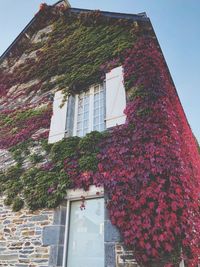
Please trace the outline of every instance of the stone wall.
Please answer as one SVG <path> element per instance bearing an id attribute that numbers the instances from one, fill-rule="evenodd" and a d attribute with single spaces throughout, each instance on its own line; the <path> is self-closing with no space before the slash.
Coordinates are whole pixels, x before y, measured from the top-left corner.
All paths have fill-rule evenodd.
<path id="1" fill-rule="evenodd" d="M 24 209 L 16 213 L 12 212 L 11 208 L 4 205 L 3 202 L 3 197 L 1 197 L 0 202 L 0 267 L 47 267 L 49 259 L 50 247 L 43 244 L 43 236 L 44 228 L 47 227 L 53 223 L 53 211 L 49 210 L 43 210 L 34 212 Z"/>
<path id="2" fill-rule="evenodd" d="M 66 224 L 66 215 L 67 209 L 65 205 L 60 206 L 55 210 L 49 210 L 45 209 L 32 212 L 27 209 L 24 209 L 18 212 L 12 212 L 11 208 L 4 205 L 4 199 L 1 195 L 0 202 L 0 267 L 62 267 L 63 259 Z M 105 228 L 104 236 L 105 244 L 105 267 L 138 267 L 137 263 L 135 262 L 133 253 L 124 249 L 119 232 L 111 223 L 109 219 L 107 208 L 105 206 L 105 222 L 104 220 Z"/>
<path id="3" fill-rule="evenodd" d="M 116 267 L 139 267 L 139 266 L 135 260 L 134 257 L 133 251 L 132 251 L 125 249 L 122 243 L 115 243 L 115 247 L 116 263 Z"/>
<path id="4" fill-rule="evenodd" d="M 12 212 L 11 207 L 5 206 L 3 196 L 0 196 L 0 267 L 61 267 L 63 259 L 65 230 L 66 222 L 66 206 L 62 206 L 54 210 L 49 210 L 45 209 L 32 212 L 27 209 L 24 209 L 18 212 Z M 134 267 L 138 266 L 136 263 L 132 252 L 124 250 L 118 230 L 110 222 L 107 210 L 105 207 L 105 267 Z M 28 104 L 37 105 L 38 108 L 44 105 L 42 99 L 47 96 L 51 96 L 57 88 L 54 88 L 48 92 L 37 91 L 22 97 L 20 96 L 24 91 L 28 91 L 32 85 L 37 85 L 42 82 L 36 79 L 30 81 L 12 86 L 8 92 L 8 96 L 0 98 L 0 109 L 11 109 L 20 108 L 24 105 Z M 2 62 L 1 66 L 5 68 L 9 72 L 13 72 L 14 68 L 25 62 L 26 60 L 37 59 L 37 49 L 28 54 L 24 53 L 10 66 L 10 62 L 6 59 Z M 8 149 L 0 149 L 0 170 L 5 170 L 16 163 Z M 33 44 L 46 41 L 48 35 L 52 30 L 52 24 L 35 33 L 29 41 Z M 26 168 L 29 166 L 30 162 L 27 159 L 22 167 Z M 50 81 L 52 84 L 59 76 L 55 76 Z M 37 147 L 31 152 L 38 153 L 39 148 Z M 47 130 L 41 128 L 40 131 Z"/>

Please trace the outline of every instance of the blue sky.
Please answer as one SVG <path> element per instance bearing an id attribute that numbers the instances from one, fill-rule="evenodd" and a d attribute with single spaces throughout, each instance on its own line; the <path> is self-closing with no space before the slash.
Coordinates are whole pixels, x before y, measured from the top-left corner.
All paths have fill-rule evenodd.
<path id="1" fill-rule="evenodd" d="M 193 131 L 200 143 L 200 93 L 199 89 L 200 85 L 200 24 L 199 20 L 200 10 L 200 0 L 70 0 L 72 7 L 96 9 L 126 13 L 137 13 L 145 11 L 150 18 L 159 41 L 166 60 L 183 106 L 189 122 Z M 38 0 L 0 0 L 0 54 L 2 54 L 11 43 L 31 19 L 38 10 L 39 6 L 42 1 Z M 46 0 L 46 4 L 53 4 L 57 0 Z"/>

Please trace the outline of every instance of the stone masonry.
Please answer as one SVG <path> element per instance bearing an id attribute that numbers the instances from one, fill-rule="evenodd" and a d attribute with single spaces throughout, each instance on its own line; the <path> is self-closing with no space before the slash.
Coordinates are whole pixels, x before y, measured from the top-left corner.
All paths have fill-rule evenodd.
<path id="1" fill-rule="evenodd" d="M 49 210 L 42 210 L 34 212 L 24 209 L 18 212 L 12 212 L 11 208 L 3 204 L 3 199 L 1 196 L 0 203 L 0 267 L 46 267 L 48 266 L 50 247 L 43 244 L 42 240 L 42 236 L 44 228 L 52 224 L 53 220 L 53 211 Z"/>

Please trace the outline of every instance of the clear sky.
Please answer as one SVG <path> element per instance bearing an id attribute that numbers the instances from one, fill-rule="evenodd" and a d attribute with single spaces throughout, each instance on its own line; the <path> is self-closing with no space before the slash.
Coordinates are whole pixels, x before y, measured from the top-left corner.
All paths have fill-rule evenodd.
<path id="1" fill-rule="evenodd" d="M 72 7 L 95 9 L 126 13 L 137 13 L 145 11 L 150 18 L 164 54 L 183 106 L 189 122 L 193 131 L 200 143 L 200 93 L 199 89 L 200 85 L 200 0 L 69 0 Z M 0 0 L 0 53 L 1 55 L 32 18 L 37 11 L 42 0 Z M 54 4 L 57 0 L 46 0 L 46 4 Z"/>

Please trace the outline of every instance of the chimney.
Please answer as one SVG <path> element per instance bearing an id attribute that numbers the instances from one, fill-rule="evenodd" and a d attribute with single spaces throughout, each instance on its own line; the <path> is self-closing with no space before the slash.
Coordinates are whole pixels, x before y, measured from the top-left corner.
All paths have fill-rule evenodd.
<path id="1" fill-rule="evenodd" d="M 62 0 L 58 2 L 54 5 L 56 6 L 60 6 L 63 5 L 68 8 L 72 7 L 71 6 L 68 0 Z"/>

